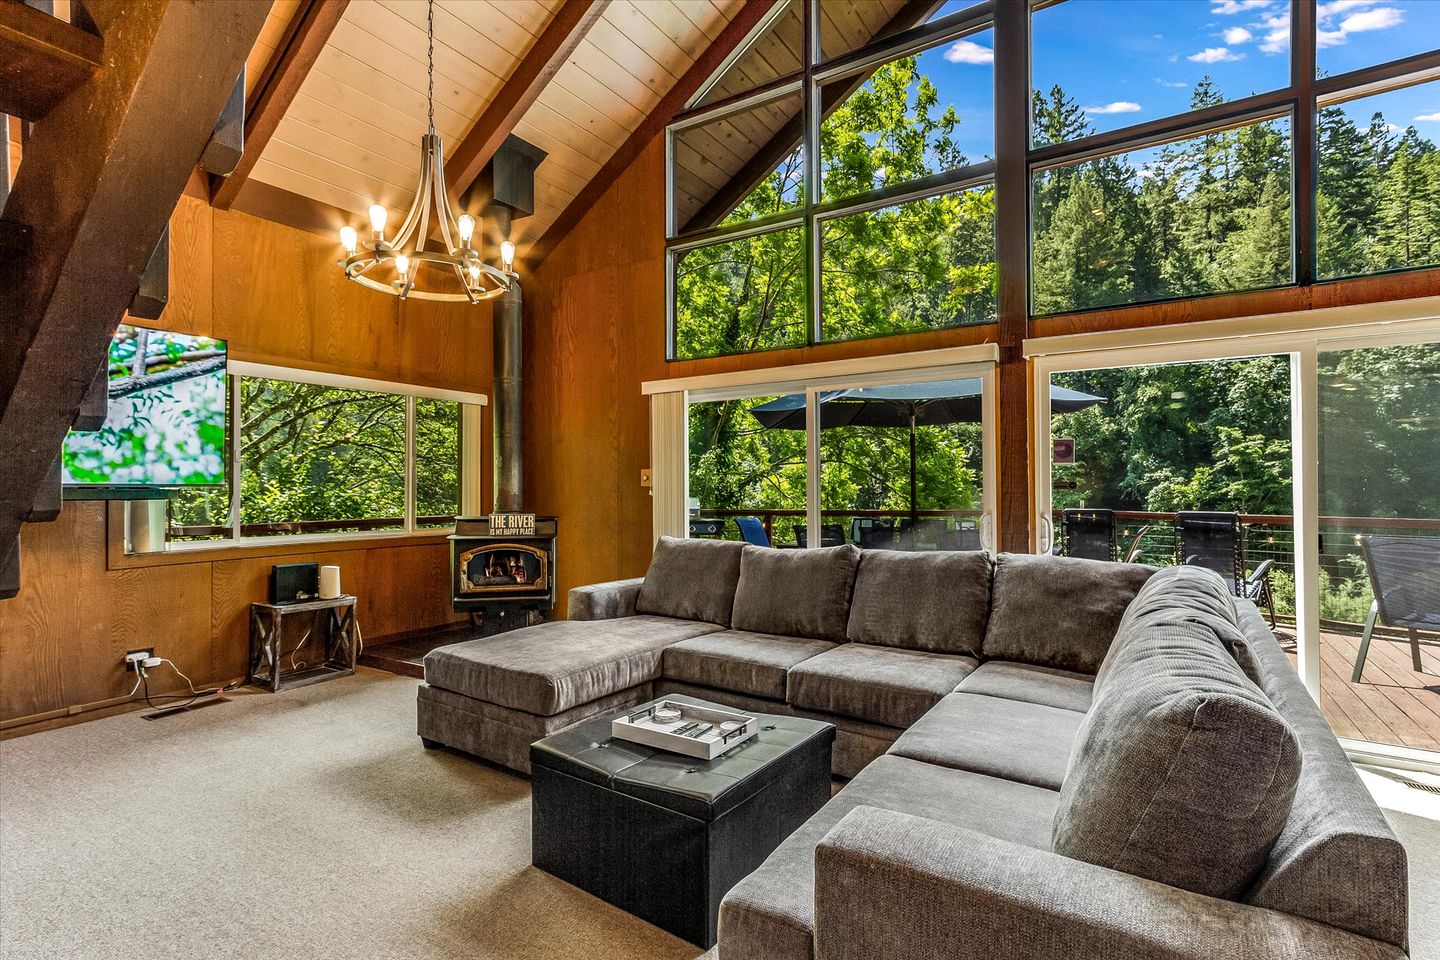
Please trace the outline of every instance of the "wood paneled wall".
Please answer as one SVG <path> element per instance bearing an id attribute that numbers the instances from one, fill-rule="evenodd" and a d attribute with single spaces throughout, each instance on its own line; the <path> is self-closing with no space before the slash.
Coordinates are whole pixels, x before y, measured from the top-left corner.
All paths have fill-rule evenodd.
<path id="1" fill-rule="evenodd" d="M 266 579 L 272 563 L 310 561 L 341 565 L 343 587 L 359 599 L 358 619 L 368 639 L 450 623 L 448 544 L 438 535 L 408 538 L 402 543 L 372 540 L 320 545 L 311 553 L 277 555 L 257 546 L 240 558 L 211 559 L 201 552 L 183 562 L 158 565 L 111 564 L 107 557 L 107 510 L 102 502 L 69 502 L 56 523 L 27 525 L 22 532 L 22 586 L 17 598 L 0 601 L 0 722 L 124 697 L 134 680 L 120 665 L 125 650 L 148 645 L 175 662 L 198 685 L 228 682 L 243 674 L 248 643 L 248 606 L 266 596 Z M 344 281 L 335 265 L 339 244 L 322 237 L 234 212 L 213 210 L 205 201 L 185 195 L 171 220 L 171 302 L 156 327 L 227 339 L 232 358 L 408 383 L 488 393 L 492 378 L 490 308 L 393 300 Z M 488 418 L 484 433 L 488 463 Z"/>

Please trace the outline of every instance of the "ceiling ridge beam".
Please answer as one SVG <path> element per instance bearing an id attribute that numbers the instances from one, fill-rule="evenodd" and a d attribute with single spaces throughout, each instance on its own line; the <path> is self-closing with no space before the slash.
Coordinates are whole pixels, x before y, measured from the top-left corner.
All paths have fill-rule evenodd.
<path id="1" fill-rule="evenodd" d="M 299 91 L 305 79 L 346 10 L 349 0 L 302 0 L 277 48 L 262 72 L 253 90 L 252 102 L 246 104 L 242 154 L 233 172 L 226 177 L 212 177 L 211 203 L 220 210 L 230 208 Z"/>
<path id="2" fill-rule="evenodd" d="M 452 200 L 457 200 L 467 192 L 521 119 L 604 13 L 611 0 L 570 0 L 559 7 L 543 31 L 535 40 L 492 100 L 446 161 L 446 188 Z"/>
<path id="3" fill-rule="evenodd" d="M 24 3 L 0 3 L 0 114 L 13 115 L 30 122 L 38 121 L 57 105 L 60 100 L 91 77 L 102 64 L 104 43 L 97 35 Z"/>
<path id="4" fill-rule="evenodd" d="M 680 80 L 662 97 L 658 103 L 531 248 L 525 259 L 530 269 L 535 269 L 577 224 L 650 143 L 685 106 L 687 102 L 748 36 L 779 0 L 748 0 L 739 12 L 722 31 L 715 41 L 705 48 Z"/>

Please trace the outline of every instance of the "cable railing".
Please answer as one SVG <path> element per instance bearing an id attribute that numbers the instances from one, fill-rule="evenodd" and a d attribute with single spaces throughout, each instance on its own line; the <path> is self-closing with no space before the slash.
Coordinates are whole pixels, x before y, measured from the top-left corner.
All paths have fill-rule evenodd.
<path id="1" fill-rule="evenodd" d="M 402 530 L 406 524 L 402 517 L 368 518 L 309 520 L 240 524 L 241 538 L 340 532 L 366 532 Z M 166 533 L 169 540 L 194 540 L 229 538 L 232 534 L 231 525 L 171 525 Z M 454 524 L 454 515 L 425 515 L 415 517 L 416 528 L 448 527 Z"/>

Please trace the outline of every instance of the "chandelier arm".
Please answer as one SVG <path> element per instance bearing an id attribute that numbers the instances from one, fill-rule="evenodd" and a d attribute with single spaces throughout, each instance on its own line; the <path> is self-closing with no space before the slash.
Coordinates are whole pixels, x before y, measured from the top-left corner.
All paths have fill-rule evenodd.
<path id="1" fill-rule="evenodd" d="M 425 204 L 425 192 L 423 188 L 425 177 L 424 173 L 426 157 L 423 137 L 420 145 L 421 173 L 421 178 L 411 205 L 402 224 L 395 234 L 391 243 L 394 248 L 403 252 L 403 248 L 409 244 L 417 221 Z"/>
<path id="2" fill-rule="evenodd" d="M 432 170 L 431 179 L 434 186 L 433 192 L 438 213 L 441 232 L 446 251 L 455 254 L 459 248 L 452 238 L 450 221 L 452 213 L 444 184 L 443 147 L 439 137 L 432 134 L 427 138 L 431 141 L 430 157 Z M 458 219 L 455 224 L 455 231 L 458 236 Z"/>
<path id="3" fill-rule="evenodd" d="M 460 263 L 456 263 L 452 265 L 454 270 L 463 290 L 471 303 L 479 303 L 465 273 L 465 269 Z"/>

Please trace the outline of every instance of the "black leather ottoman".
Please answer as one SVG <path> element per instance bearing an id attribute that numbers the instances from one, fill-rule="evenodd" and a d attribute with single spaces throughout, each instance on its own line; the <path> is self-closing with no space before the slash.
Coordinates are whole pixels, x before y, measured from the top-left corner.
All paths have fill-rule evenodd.
<path id="1" fill-rule="evenodd" d="M 610 737 L 610 713 L 532 744 L 532 864 L 686 940 L 708 948 L 715 943 L 719 902 L 733 885 L 756 868 L 787 837 L 831 799 L 831 750 L 836 730 L 831 724 L 799 718 L 759 714 L 760 729 L 756 736 L 713 761 L 699 760 Z M 712 706 L 705 701 L 681 695 L 660 699 Z"/>

